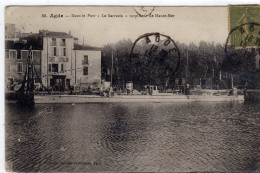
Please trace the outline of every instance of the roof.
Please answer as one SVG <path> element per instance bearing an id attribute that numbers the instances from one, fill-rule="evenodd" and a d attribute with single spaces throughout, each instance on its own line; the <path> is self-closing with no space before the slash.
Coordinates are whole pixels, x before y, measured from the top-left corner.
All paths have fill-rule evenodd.
<path id="1" fill-rule="evenodd" d="M 44 36 L 45 37 L 60 38 L 72 38 L 74 37 L 64 32 L 56 32 L 44 31 L 40 31 L 40 34 L 41 32 Z"/>
<path id="2" fill-rule="evenodd" d="M 86 45 L 74 44 L 74 50 L 90 50 L 97 51 L 101 51 L 101 48 L 89 46 Z"/>
<path id="3" fill-rule="evenodd" d="M 5 49 L 12 49 L 19 50 L 19 49 L 23 50 L 27 50 L 31 47 L 29 46 L 32 46 L 32 49 L 35 50 L 42 50 L 42 46 L 41 42 L 40 42 L 36 40 L 30 40 L 29 42 L 25 43 L 21 41 L 17 42 L 11 41 L 6 40 L 8 41 L 5 41 Z"/>
<path id="4" fill-rule="evenodd" d="M 5 41 L 5 49 L 24 49 L 25 45 L 26 44 L 20 43 L 15 43 L 14 41 L 10 41 L 9 40 Z"/>

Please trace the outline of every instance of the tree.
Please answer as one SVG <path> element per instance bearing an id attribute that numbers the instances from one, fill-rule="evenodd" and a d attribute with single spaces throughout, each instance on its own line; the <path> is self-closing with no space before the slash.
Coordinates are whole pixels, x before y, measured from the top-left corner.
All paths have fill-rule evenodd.
<path id="1" fill-rule="evenodd" d="M 187 72 L 187 82 L 191 85 L 198 85 L 201 80 L 208 80 L 212 83 L 205 83 L 215 88 L 220 88 L 225 86 L 230 78 L 231 74 L 237 74 L 237 85 L 241 84 L 245 81 L 241 80 L 243 77 L 248 77 L 248 70 L 252 71 L 254 60 L 254 52 L 247 50 L 236 50 L 229 48 L 227 53 L 225 53 L 225 46 L 221 44 L 210 43 L 202 41 L 197 45 L 193 43 L 187 44 L 176 42 L 176 44 L 180 52 L 180 62 L 177 73 L 172 73 L 171 69 L 175 68 L 177 64 L 176 59 L 167 57 L 159 52 L 154 52 L 151 57 L 146 55 L 145 51 L 150 49 L 150 45 L 146 44 L 144 40 L 135 45 L 134 51 L 135 53 L 130 58 L 130 54 L 133 43 L 130 39 L 123 39 L 114 44 L 108 44 L 103 46 L 102 51 L 102 78 L 110 82 L 110 78 L 112 66 L 112 49 L 113 51 L 113 84 L 122 89 L 126 81 L 132 81 L 135 88 L 140 89 L 145 85 L 152 84 L 163 87 L 168 86 L 174 87 L 176 78 L 186 78 L 186 70 Z M 232 61 L 238 68 L 233 67 Z M 176 54 L 171 56 L 176 57 Z"/>

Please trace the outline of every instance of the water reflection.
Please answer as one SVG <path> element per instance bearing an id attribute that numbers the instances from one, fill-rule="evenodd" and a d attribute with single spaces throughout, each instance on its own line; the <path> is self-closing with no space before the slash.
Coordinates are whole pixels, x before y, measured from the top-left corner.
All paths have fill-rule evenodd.
<path id="1" fill-rule="evenodd" d="M 198 103 L 139 103 L 133 104 L 121 103 L 64 105 L 60 104 L 50 104 L 38 105 L 30 109 L 25 109 L 13 104 L 6 105 L 6 161 L 9 168 L 14 171 L 65 171 L 69 172 L 76 171 L 147 171 L 175 172 L 198 171 L 251 171 L 259 169 L 259 118 L 260 104 L 230 103 Z"/>

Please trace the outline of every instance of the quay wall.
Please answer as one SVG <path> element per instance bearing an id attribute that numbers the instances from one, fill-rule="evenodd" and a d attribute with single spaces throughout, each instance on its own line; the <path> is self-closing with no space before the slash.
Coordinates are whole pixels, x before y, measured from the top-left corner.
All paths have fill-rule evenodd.
<path id="1" fill-rule="evenodd" d="M 258 90 L 254 89 L 254 91 L 252 88 L 251 90 L 247 90 L 246 94 L 244 95 L 245 97 L 245 101 L 248 102 L 260 102 L 260 89 L 256 89 Z"/>

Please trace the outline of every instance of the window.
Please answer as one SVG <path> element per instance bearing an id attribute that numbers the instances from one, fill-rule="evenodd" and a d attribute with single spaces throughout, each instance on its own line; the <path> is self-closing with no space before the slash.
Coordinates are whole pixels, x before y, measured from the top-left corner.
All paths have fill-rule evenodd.
<path id="1" fill-rule="evenodd" d="M 33 51 L 32 53 L 32 57 L 34 60 L 35 63 L 36 61 L 39 65 L 40 63 L 41 59 L 40 61 L 41 57 L 41 51 L 36 50 L 38 51 Z"/>
<path id="2" fill-rule="evenodd" d="M 54 47 L 53 50 L 53 56 L 57 56 L 57 47 Z"/>
<path id="3" fill-rule="evenodd" d="M 6 68 L 6 72 L 9 73 L 11 72 L 11 63 L 7 63 Z"/>
<path id="4" fill-rule="evenodd" d="M 22 73 L 23 71 L 23 63 L 19 63 L 21 62 L 17 63 L 17 73 Z"/>
<path id="5" fill-rule="evenodd" d="M 60 71 L 63 72 L 64 72 L 64 64 L 61 64 L 61 68 Z"/>
<path id="6" fill-rule="evenodd" d="M 65 39 L 60 39 L 62 40 L 61 45 L 61 46 L 65 46 L 66 44 L 65 45 L 66 41 Z"/>
<path id="7" fill-rule="evenodd" d="M 56 38 L 52 38 L 52 44 L 50 45 L 55 46 L 57 45 Z"/>
<path id="8" fill-rule="evenodd" d="M 69 89 L 70 85 L 70 79 L 66 79 L 66 85 Z"/>
<path id="9" fill-rule="evenodd" d="M 58 73 L 58 64 L 49 64 L 49 68 L 48 66 L 49 72 L 54 72 Z"/>
<path id="10" fill-rule="evenodd" d="M 58 72 L 58 64 L 52 64 L 52 72 Z"/>
<path id="11" fill-rule="evenodd" d="M 66 56 L 66 48 L 63 48 L 63 56 Z"/>
<path id="12" fill-rule="evenodd" d="M 21 53 L 21 58 L 20 59 L 26 58 L 25 59 L 28 57 L 28 51 L 26 50 L 22 50 Z"/>
<path id="13" fill-rule="evenodd" d="M 17 54 L 16 50 L 10 50 L 9 53 L 9 57 L 12 59 L 16 59 L 17 58 Z"/>
<path id="14" fill-rule="evenodd" d="M 83 75 L 88 75 L 88 67 L 84 66 L 83 69 Z"/>
<path id="15" fill-rule="evenodd" d="M 51 72 L 51 68 L 52 66 L 53 65 L 49 64 L 48 69 L 49 72 Z"/>
<path id="16" fill-rule="evenodd" d="M 18 60 L 22 60 L 21 50 L 19 51 L 17 51 L 16 59 Z"/>
<path id="17" fill-rule="evenodd" d="M 50 86 L 53 86 L 54 84 L 54 79 L 50 79 Z"/>
<path id="18" fill-rule="evenodd" d="M 88 55 L 84 55 L 84 58 L 82 62 L 82 65 L 88 65 L 89 64 L 88 61 Z"/>
<path id="19" fill-rule="evenodd" d="M 9 51 L 7 50 L 5 50 L 5 55 L 6 59 L 9 59 Z"/>

